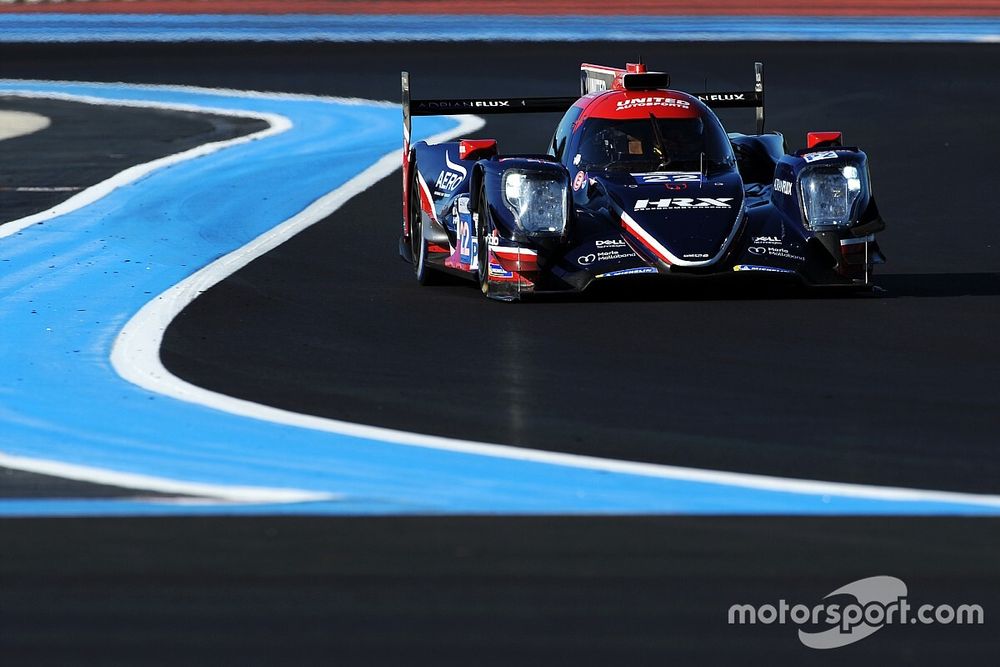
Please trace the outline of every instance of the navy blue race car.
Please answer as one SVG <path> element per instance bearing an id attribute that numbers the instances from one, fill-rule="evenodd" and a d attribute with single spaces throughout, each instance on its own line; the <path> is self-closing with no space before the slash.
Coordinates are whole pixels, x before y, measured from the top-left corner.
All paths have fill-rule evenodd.
<path id="1" fill-rule="evenodd" d="M 428 285 L 443 271 L 476 280 L 486 297 L 514 301 L 527 294 L 582 291 L 595 282 L 641 275 L 787 274 L 813 286 L 869 286 L 873 265 L 885 262 L 874 235 L 885 228 L 871 192 L 867 155 L 856 147 L 842 146 L 840 132 L 809 132 L 806 148 L 789 154 L 782 133 L 764 131 L 763 65 L 755 64 L 755 89 L 695 95 L 670 89 L 667 73 L 649 72 L 640 62 L 621 69 L 588 64 L 581 65 L 581 98 L 410 99 L 408 73 L 402 74 L 404 133 L 403 172 L 403 227 L 399 253 L 413 265 L 417 281 Z M 437 144 L 409 143 L 411 116 L 566 111 L 544 155 L 500 155 L 495 139 L 467 139 Z M 726 133 L 713 108 L 747 107 L 756 109 L 756 134 Z"/>

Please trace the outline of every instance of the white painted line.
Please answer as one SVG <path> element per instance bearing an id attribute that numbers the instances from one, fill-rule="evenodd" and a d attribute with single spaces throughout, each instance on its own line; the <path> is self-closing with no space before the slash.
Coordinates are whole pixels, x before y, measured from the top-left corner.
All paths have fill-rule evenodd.
<path id="1" fill-rule="evenodd" d="M 83 190 L 83 187 L 75 186 L 19 186 L 15 187 L 0 187 L 0 191 L 24 192 L 31 193 L 69 192 L 75 192 Z"/>
<path id="2" fill-rule="evenodd" d="M 69 464 L 56 461 L 8 455 L 0 452 L 0 467 L 84 482 L 137 490 L 186 496 L 184 503 L 203 504 L 207 501 L 229 503 L 252 504 L 301 503 L 336 500 L 340 497 L 334 494 L 285 489 L 243 486 L 219 485 L 196 483 L 151 476 L 119 472 L 93 467 Z M 182 499 L 160 499 L 158 500 L 178 502 Z"/>
<path id="3" fill-rule="evenodd" d="M 45 129 L 51 125 L 51 119 L 39 114 L 28 112 L 0 110 L 0 141 L 28 135 Z"/>

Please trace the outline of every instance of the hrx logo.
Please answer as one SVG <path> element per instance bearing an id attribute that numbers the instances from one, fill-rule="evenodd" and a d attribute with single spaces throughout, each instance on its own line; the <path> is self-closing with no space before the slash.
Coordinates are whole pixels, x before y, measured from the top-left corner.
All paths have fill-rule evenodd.
<path id="1" fill-rule="evenodd" d="M 638 199 L 633 210 L 638 211 L 680 209 L 731 208 L 730 202 L 734 199 L 730 197 L 710 198 L 674 198 L 648 199 Z"/>

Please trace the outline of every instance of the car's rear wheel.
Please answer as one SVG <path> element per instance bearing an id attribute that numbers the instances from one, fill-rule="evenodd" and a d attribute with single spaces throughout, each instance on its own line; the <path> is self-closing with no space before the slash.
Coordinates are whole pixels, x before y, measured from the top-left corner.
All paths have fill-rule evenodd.
<path id="1" fill-rule="evenodd" d="M 409 214 L 411 261 L 413 266 L 416 279 L 421 285 L 435 285 L 440 276 L 428 264 L 428 247 L 423 232 L 422 216 L 419 193 L 419 184 L 417 180 L 417 163 L 413 160 L 411 167 Z"/>

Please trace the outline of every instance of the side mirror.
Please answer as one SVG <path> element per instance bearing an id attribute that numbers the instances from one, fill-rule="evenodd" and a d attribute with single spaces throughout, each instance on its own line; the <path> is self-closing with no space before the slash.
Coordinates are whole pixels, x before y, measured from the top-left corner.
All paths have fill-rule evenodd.
<path id="1" fill-rule="evenodd" d="M 462 139 L 459 144 L 459 158 L 463 160 L 473 160 L 487 158 L 497 155 L 497 141 L 494 139 Z"/>
<path id="2" fill-rule="evenodd" d="M 816 131 L 807 133 L 807 148 L 811 149 L 815 148 L 838 147 L 842 146 L 842 132 L 837 131 L 815 132 Z"/>

